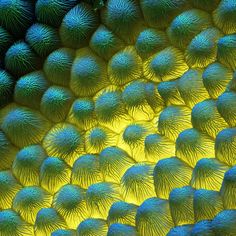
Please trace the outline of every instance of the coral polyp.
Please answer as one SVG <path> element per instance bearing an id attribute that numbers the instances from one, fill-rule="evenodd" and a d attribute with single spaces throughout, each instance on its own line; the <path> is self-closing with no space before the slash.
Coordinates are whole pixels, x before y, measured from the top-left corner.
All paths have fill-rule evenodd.
<path id="1" fill-rule="evenodd" d="M 236 126 L 236 92 L 232 91 L 226 91 L 219 96 L 216 103 L 217 108 L 220 114 L 228 124 L 231 128 L 232 127 Z"/>
<path id="2" fill-rule="evenodd" d="M 196 104 L 208 98 L 209 98 L 209 94 L 208 94 L 206 89 L 204 86 L 202 79 L 202 74 L 201 70 L 197 69 L 189 69 L 188 71 L 183 74 L 180 78 L 177 83 L 177 87 L 182 98 L 187 106 L 191 107 L 191 108 Z"/>
<path id="3" fill-rule="evenodd" d="M 128 114 L 136 120 L 150 120 L 154 117 L 154 113 L 151 107 L 148 102 L 149 100 L 147 99 L 146 92 L 146 85 L 145 81 L 139 80 L 138 80 L 128 84 L 124 89 L 122 94 L 122 98 L 125 104 L 128 111 Z M 139 91 L 139 93 L 136 92 Z"/>
<path id="4" fill-rule="evenodd" d="M 236 63 L 236 0 L 0 0 L 0 236 L 165 236 L 231 236 L 236 235 Z"/>
<path id="5" fill-rule="evenodd" d="M 1 59 L 4 55 L 4 54 L 8 48 L 9 47 L 10 47 L 13 42 L 13 38 L 6 29 L 1 26 L 0 27 L 0 55 Z"/>
<path id="6" fill-rule="evenodd" d="M 181 225 L 183 226 L 178 226 L 174 227 L 168 232 L 167 236 L 179 236 L 177 235 L 188 236 L 192 231 L 192 225 Z"/>
<path id="7" fill-rule="evenodd" d="M 167 27 L 173 17 L 181 11 L 185 6 L 187 1 L 185 0 L 162 0 L 158 1 L 146 0 L 140 0 L 141 9 L 142 9 L 146 22 L 151 26 L 157 28 L 163 28 Z"/>
<path id="8" fill-rule="evenodd" d="M 11 208 L 13 198 L 14 198 L 16 193 L 20 190 L 22 186 L 18 183 L 14 176 L 12 175 L 10 171 L 1 171 L 0 174 L 0 194 L 1 192 L 0 205 L 1 209 L 6 209 Z"/>
<path id="9" fill-rule="evenodd" d="M 195 105 L 192 110 L 191 118 L 193 127 L 205 133 L 214 138 L 215 138 L 219 131 L 220 131 L 228 126 L 224 119 L 221 116 L 217 109 L 217 102 L 212 99 L 208 99 Z"/>
<path id="10" fill-rule="evenodd" d="M 0 213 L 0 229 L 1 235 L 8 236 L 14 235 L 19 236 L 25 236 L 25 235 L 29 236 L 34 234 L 34 232 L 33 227 L 29 224 L 23 221 L 19 215 L 14 211 L 10 209 L 6 209 L 8 210 L 2 210 Z"/>
<path id="11" fill-rule="evenodd" d="M 169 208 L 169 204 L 167 200 L 160 199 L 155 197 L 146 200 L 140 205 L 137 211 L 136 220 L 136 225 L 137 229 L 141 236 L 152 235 L 158 235 L 163 236 L 167 234 L 170 229 L 174 226 L 171 217 Z"/>
<path id="12" fill-rule="evenodd" d="M 235 57 L 236 48 L 235 43 L 236 45 L 236 34 L 229 34 L 231 35 L 226 35 L 220 38 L 218 42 L 217 58 L 221 63 L 234 70 L 236 69 L 236 55 Z"/>
<path id="13" fill-rule="evenodd" d="M 213 139 L 209 136 L 201 132 L 196 129 L 192 128 L 193 129 L 187 129 L 180 133 L 176 141 L 176 154 L 179 158 L 187 163 L 191 166 L 193 167 L 196 165 L 197 161 L 207 156 L 212 157 L 210 156 L 214 156 L 214 143 Z"/>
<path id="14" fill-rule="evenodd" d="M 15 156 L 17 152 L 17 148 L 15 147 L 14 147 L 5 134 L 1 129 L 0 131 L 0 157 L 1 155 L 0 162 L 0 170 L 5 170 L 10 168 L 11 167 L 14 160 Z"/>
<path id="15" fill-rule="evenodd" d="M 193 188 L 197 189 L 203 189 L 219 191 L 221 187 L 223 178 L 225 173 L 228 169 L 228 167 L 214 158 L 202 158 L 202 159 L 198 161 L 194 168 L 192 175 L 192 178 L 190 183 Z"/>
<path id="16" fill-rule="evenodd" d="M 180 188 L 175 188 L 170 192 L 169 197 L 170 210 L 173 221 L 176 225 L 192 224 L 194 223 L 194 219 L 193 200 L 194 192 L 195 190 L 189 186 L 185 186 Z"/>
<path id="17" fill-rule="evenodd" d="M 118 201 L 120 202 L 115 202 L 111 207 L 109 211 L 109 214 L 107 219 L 109 224 L 118 223 L 126 224 L 130 225 L 135 226 L 135 217 L 137 210 L 137 206 L 133 204 L 124 202 L 125 201 Z"/>
<path id="18" fill-rule="evenodd" d="M 145 149 L 146 159 L 151 162 L 155 162 L 161 159 L 163 159 L 169 156 L 174 156 L 175 154 L 175 143 L 166 137 L 162 135 L 158 134 L 151 134 L 147 136 L 146 136 L 144 144 L 145 144 Z"/>
<path id="19" fill-rule="evenodd" d="M 220 192 L 209 190 L 203 189 L 199 189 L 194 192 L 194 198 L 193 202 L 194 210 L 195 221 L 205 220 L 214 218 L 217 214 L 223 210 L 223 204 L 222 199 L 219 193 Z"/>
<path id="20" fill-rule="evenodd" d="M 234 166 L 236 163 L 236 159 L 234 155 L 234 154 L 236 150 L 236 138 L 235 140 L 236 134 L 236 128 L 226 128 L 219 132 L 216 138 L 215 145 L 215 152 L 216 158 L 225 163 L 229 166 Z"/>
<path id="21" fill-rule="evenodd" d="M 137 231 L 136 231 L 135 227 L 128 225 L 117 223 L 113 223 L 115 224 L 110 225 L 107 236 L 113 236 L 120 235 L 124 234 L 128 236 L 135 236 L 137 235 Z"/>
<path id="22" fill-rule="evenodd" d="M 192 126 L 191 121 L 191 111 L 188 107 L 182 106 L 169 106 L 163 110 L 160 114 L 158 122 L 158 129 L 160 133 L 161 134 L 165 136 L 171 140 L 174 141 L 176 140 L 178 136 L 184 129 L 193 127 Z"/>
<path id="23" fill-rule="evenodd" d="M 212 225 L 211 220 L 204 220 L 197 222 L 193 227 L 191 233 L 191 235 L 195 236 L 199 236 L 198 235 L 203 233 L 208 235 L 210 236 L 214 236 L 215 234 L 213 230 L 213 226 Z"/>
<path id="24" fill-rule="evenodd" d="M 95 97 L 95 114 L 98 119 L 99 123 L 100 122 L 109 128 L 110 126 L 111 130 L 114 130 L 114 128 L 116 132 L 124 127 L 130 120 L 125 112 L 125 108 L 124 104 L 122 100 L 122 95 L 120 91 L 115 89 L 107 89 L 109 90 L 104 90 Z"/>
<path id="25" fill-rule="evenodd" d="M 223 235 L 229 236 L 235 233 L 236 231 L 236 213 L 235 209 L 226 209 L 228 210 L 223 210 L 217 215 L 215 217 L 212 221 L 213 231 L 214 231 L 216 235 L 225 234 Z"/>
<path id="26" fill-rule="evenodd" d="M 95 105 L 93 100 L 89 98 L 83 98 L 75 100 L 71 107 L 69 115 L 69 121 L 75 124 L 82 129 L 86 130 L 92 127 L 97 124 L 97 121 L 95 117 Z"/>
<path id="27" fill-rule="evenodd" d="M 227 34 L 234 33 L 236 32 L 236 27 L 235 23 L 236 19 L 236 5 L 234 0 L 222 0 L 218 6 L 213 13 L 213 16 L 214 22 L 223 32 Z"/>
<path id="28" fill-rule="evenodd" d="M 235 187 L 236 185 L 236 178 L 235 176 L 236 170 L 235 166 L 231 168 L 225 173 L 222 185 L 220 190 L 220 194 L 221 194 L 223 200 L 224 208 L 231 209 L 235 209 L 236 207 L 236 202 L 234 197 L 236 193 Z"/>
<path id="29" fill-rule="evenodd" d="M 204 71 L 202 75 L 204 85 L 207 90 L 209 94 L 213 99 L 217 99 L 225 90 L 232 77 L 232 73 L 230 69 L 218 62 L 216 62 L 207 66 Z"/>
<path id="30" fill-rule="evenodd" d="M 135 47 L 138 53 L 142 58 L 146 58 L 149 56 L 150 56 L 157 51 L 164 49 L 167 44 L 167 38 L 164 32 L 160 31 L 155 30 L 157 29 L 151 28 L 147 28 L 140 32 L 140 33 L 137 38 L 135 45 Z"/>
<path id="31" fill-rule="evenodd" d="M 109 146 L 115 146 L 117 143 L 118 139 L 118 135 L 110 130 L 104 127 L 101 127 L 97 126 L 92 129 L 88 131 L 85 137 L 85 147 L 87 152 L 92 153 L 99 153 L 103 149 Z"/>
<path id="32" fill-rule="evenodd" d="M 217 52 L 217 43 L 216 43 L 221 34 L 219 30 L 214 28 L 210 28 L 203 31 L 193 38 L 193 39 L 188 46 L 185 53 L 187 64 L 192 67 L 197 67 L 201 68 L 205 67 L 216 60 Z"/>

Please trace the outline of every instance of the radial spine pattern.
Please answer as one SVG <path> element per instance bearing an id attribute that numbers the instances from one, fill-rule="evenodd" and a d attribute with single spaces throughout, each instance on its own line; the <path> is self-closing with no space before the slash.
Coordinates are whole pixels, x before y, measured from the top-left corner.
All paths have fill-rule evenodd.
<path id="1" fill-rule="evenodd" d="M 0 0 L 0 236 L 202 236 L 236 236 L 236 0 Z"/>

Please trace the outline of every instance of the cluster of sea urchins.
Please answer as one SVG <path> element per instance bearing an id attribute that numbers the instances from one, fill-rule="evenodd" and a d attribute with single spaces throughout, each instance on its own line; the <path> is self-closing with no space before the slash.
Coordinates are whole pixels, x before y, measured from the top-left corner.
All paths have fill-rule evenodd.
<path id="1" fill-rule="evenodd" d="M 116 0 L 100 1 L 100 8 L 96 9 L 86 1 L 72 0 L 0 0 L 0 196 L 0 236 L 125 236 L 197 236 L 201 235 L 216 236 L 236 236 L 236 71 L 236 0 Z"/>

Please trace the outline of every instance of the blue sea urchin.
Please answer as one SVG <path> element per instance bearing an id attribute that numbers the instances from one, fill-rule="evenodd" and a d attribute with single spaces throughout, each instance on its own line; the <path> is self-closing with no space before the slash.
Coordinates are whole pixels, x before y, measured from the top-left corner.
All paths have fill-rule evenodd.
<path id="1" fill-rule="evenodd" d="M 38 21 L 44 23 L 44 24 L 48 24 L 53 26 L 56 27 L 60 26 L 61 23 L 65 14 L 72 8 L 77 4 L 77 0 L 46 0 L 48 1 L 42 0 L 37 0 L 35 7 L 35 13 Z"/>
<path id="2" fill-rule="evenodd" d="M 62 186 L 69 183 L 70 181 L 71 174 L 71 170 L 69 167 L 62 159 L 54 157 L 47 157 L 43 162 L 40 169 L 40 185 L 50 193 L 54 193 L 58 191 Z"/>
<path id="3" fill-rule="evenodd" d="M 132 166 L 126 171 L 121 180 L 121 185 L 123 197 L 124 197 L 125 201 L 135 204 L 140 205 L 145 199 L 150 198 L 155 196 L 155 192 L 153 184 L 153 180 L 152 175 L 154 166 L 151 164 L 142 163 L 138 163 L 138 164 Z"/>
<path id="4" fill-rule="evenodd" d="M 107 75 L 106 66 L 105 62 L 100 58 L 96 56 L 96 55 L 85 48 L 78 51 L 75 59 L 72 66 L 71 73 L 70 87 L 73 92 L 78 96 L 89 96 L 93 95 L 100 90 L 105 87 L 108 83 Z"/>
<path id="5" fill-rule="evenodd" d="M 72 183 L 80 186 L 86 189 L 91 185 L 102 181 L 103 180 L 103 176 L 101 171 L 100 170 L 99 161 L 99 157 L 95 155 L 87 154 L 81 156 L 74 162 L 72 172 Z"/>
<path id="6" fill-rule="evenodd" d="M 39 185 L 39 173 L 40 167 L 43 161 L 47 156 L 47 155 L 44 149 L 39 145 L 31 145 L 23 148 L 17 153 L 14 161 L 12 167 L 12 171 L 13 173 L 22 185 L 27 186 L 35 186 Z"/>
<path id="7" fill-rule="evenodd" d="M 88 217 L 89 215 L 87 211 L 85 195 L 85 191 L 81 188 L 79 186 L 68 184 L 69 185 L 65 185 L 55 194 L 53 202 L 53 206 L 57 211 L 65 220 L 68 226 L 68 227 L 76 229 L 78 223 Z"/>
<path id="8" fill-rule="evenodd" d="M 69 84 L 70 78 L 71 69 L 74 58 L 74 54 L 75 54 L 74 50 L 67 48 L 61 48 L 56 50 L 49 54 L 44 63 L 43 69 L 45 73 L 48 80 L 56 84 L 60 85 L 65 86 Z"/>
<path id="9" fill-rule="evenodd" d="M 22 41 L 18 41 L 11 46 L 6 53 L 4 62 L 5 64 L 6 69 L 11 73 L 16 76 L 21 76 L 28 73 L 32 72 L 34 70 L 38 69 L 40 66 L 39 60 L 37 56 L 32 50 L 27 43 L 26 43 Z"/>
<path id="10" fill-rule="evenodd" d="M 69 89 L 63 87 L 57 86 L 51 86 L 46 90 L 42 96 L 40 107 L 41 108 L 41 112 L 50 120 L 54 122 L 59 122 L 64 121 L 67 115 L 71 105 L 73 101 L 74 96 Z"/>
<path id="11" fill-rule="evenodd" d="M 187 185 L 190 181 L 192 172 L 192 168 L 182 161 L 176 157 L 169 157 L 171 158 L 166 158 L 162 160 L 158 161 L 154 169 L 153 174 L 154 183 L 156 194 L 159 197 L 164 199 L 168 199 L 170 193 L 173 189 L 182 187 Z"/>
<path id="12" fill-rule="evenodd" d="M 39 109 L 42 96 L 47 89 L 49 85 L 49 84 L 45 77 L 43 72 L 41 71 L 34 71 L 19 78 L 19 79 L 16 83 L 14 90 L 14 98 L 16 102 L 24 106 L 26 106 L 35 109 Z"/>
<path id="13" fill-rule="evenodd" d="M 98 21 L 96 13 L 92 10 L 90 6 L 84 3 L 80 3 L 70 10 L 65 16 L 62 21 L 62 23 L 60 27 L 60 34 L 61 40 L 65 47 L 66 46 L 72 48 L 79 48 L 84 46 L 87 44 L 90 37 L 97 27 L 98 25 Z"/>
<path id="14" fill-rule="evenodd" d="M 172 227 L 174 226 L 171 217 L 169 208 L 169 204 L 167 200 L 160 199 L 155 197 L 146 200 L 140 205 L 137 211 L 136 220 L 136 226 L 140 236 L 152 235 L 156 235 L 165 236 Z"/>
<path id="15" fill-rule="evenodd" d="M 11 0 L 2 0 L 0 6 L 0 24 L 6 29 L 10 32 L 16 37 L 20 37 L 24 34 L 26 29 L 31 25 L 34 19 L 33 3 L 31 1 L 17 0 L 19 1 Z"/>
<path id="16" fill-rule="evenodd" d="M 25 38 L 27 43 L 33 48 L 36 53 L 42 57 L 46 56 L 51 52 L 57 49 L 60 45 L 60 40 L 57 31 L 53 28 L 49 26 L 42 24 L 37 23 L 33 25 L 27 30 L 27 32 Z"/>
<path id="17" fill-rule="evenodd" d="M 83 136 L 79 130 L 73 125 L 66 123 L 58 123 L 48 132 L 43 141 L 43 146 L 49 155 L 63 158 L 69 165 L 72 165 L 77 155 L 82 154 L 82 153 L 84 149 L 84 140 Z"/>
<path id="18" fill-rule="evenodd" d="M 13 209 L 20 214 L 23 219 L 31 224 L 35 224 L 36 216 L 37 214 L 40 209 L 46 207 L 50 207 L 51 205 L 52 200 L 52 196 L 47 192 L 41 188 L 36 186 L 30 186 L 22 189 L 17 193 L 14 199 L 13 204 Z"/>
<path id="19" fill-rule="evenodd" d="M 41 141 L 48 130 L 49 128 L 49 124 L 47 120 L 38 112 L 25 107 L 16 107 L 16 108 L 9 109 L 11 110 L 5 116 L 1 125 L 2 130 L 4 131 L 11 141 L 11 142 L 17 146 L 21 147 L 32 144 L 35 144 Z"/>
<path id="20" fill-rule="evenodd" d="M 228 169 L 228 167 L 224 164 L 218 161 L 217 159 L 213 158 L 202 158 L 202 159 L 198 161 L 193 170 L 191 182 L 190 180 L 190 185 L 196 189 L 203 189 L 219 191 L 221 187 L 223 178 L 225 173 Z"/>
<path id="21" fill-rule="evenodd" d="M 106 221 L 99 218 L 87 218 L 87 219 L 80 223 L 77 229 L 77 233 L 80 235 L 87 236 L 93 235 L 94 236 L 105 236 L 107 235 L 108 227 Z"/>

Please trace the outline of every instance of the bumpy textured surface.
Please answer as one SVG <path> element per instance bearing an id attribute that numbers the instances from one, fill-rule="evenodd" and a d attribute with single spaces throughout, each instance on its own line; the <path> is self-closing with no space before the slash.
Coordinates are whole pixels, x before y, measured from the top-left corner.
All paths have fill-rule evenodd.
<path id="1" fill-rule="evenodd" d="M 232 236 L 236 235 L 236 21 L 236 0 L 83 0 L 0 0 L 0 236 L 186 236 Z"/>

